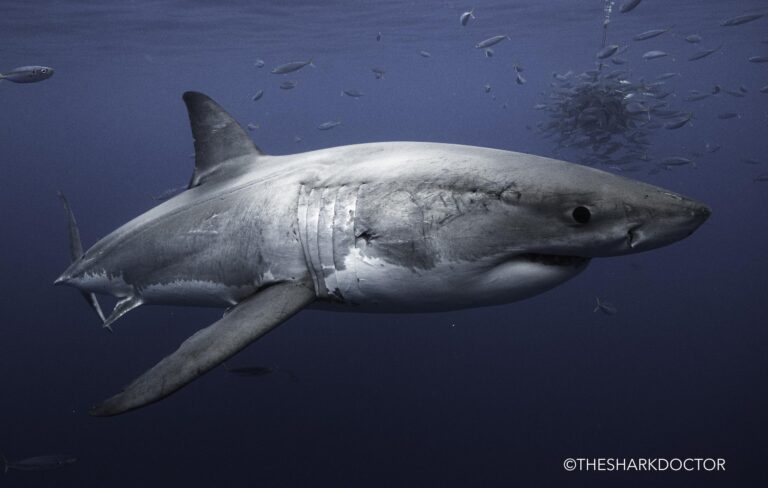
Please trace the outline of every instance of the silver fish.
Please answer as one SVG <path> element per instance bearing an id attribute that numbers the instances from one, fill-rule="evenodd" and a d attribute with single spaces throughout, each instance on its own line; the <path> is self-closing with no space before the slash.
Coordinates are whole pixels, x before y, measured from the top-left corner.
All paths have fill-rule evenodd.
<path id="1" fill-rule="evenodd" d="M 692 34 L 685 37 L 686 42 L 694 44 L 696 44 L 702 41 L 702 37 L 700 35 L 696 34 Z"/>
<path id="2" fill-rule="evenodd" d="M 661 160 L 661 165 L 666 167 L 675 166 L 682 166 L 692 164 L 694 163 L 691 159 L 683 157 L 669 157 Z"/>
<path id="3" fill-rule="evenodd" d="M 372 72 L 374 73 L 376 79 L 380 79 L 384 78 L 385 70 L 378 68 L 372 68 Z"/>
<path id="4" fill-rule="evenodd" d="M 753 182 L 768 182 L 768 173 L 764 174 L 758 175 L 757 176 L 753 178 Z"/>
<path id="5" fill-rule="evenodd" d="M 720 23 L 721 26 L 735 26 L 744 24 L 762 18 L 765 14 L 749 14 L 727 19 Z"/>
<path id="6" fill-rule="evenodd" d="M 486 48 L 484 51 L 486 57 L 490 58 L 491 57 L 495 54 L 494 53 L 493 49 L 489 48 Z"/>
<path id="7" fill-rule="evenodd" d="M 722 44 L 717 47 L 712 49 L 704 50 L 698 52 L 693 55 L 689 58 L 688 57 L 688 61 L 693 61 L 701 59 L 706 57 L 714 53 L 719 51 L 723 46 Z"/>
<path id="8" fill-rule="evenodd" d="M 380 32 L 378 32 L 376 37 L 376 41 L 378 42 L 381 41 L 382 37 L 382 33 Z"/>
<path id="9" fill-rule="evenodd" d="M 614 64 L 618 65 L 622 65 L 627 63 L 627 60 L 623 58 L 616 56 L 615 56 L 611 58 L 611 62 Z"/>
<path id="10" fill-rule="evenodd" d="M 265 66 L 265 62 L 263 60 L 259 59 L 258 59 L 254 62 L 254 66 L 257 68 L 261 68 Z"/>
<path id="11" fill-rule="evenodd" d="M 31 83 L 45 80 L 51 77 L 54 73 L 54 69 L 49 67 L 41 66 L 23 66 L 4 73 L 0 73 L 0 81 L 7 80 L 16 83 Z"/>
<path id="12" fill-rule="evenodd" d="M 485 84 L 483 88 L 485 93 L 489 93 L 490 92 L 492 88 L 490 84 Z"/>
<path id="13" fill-rule="evenodd" d="M 669 73 L 664 73 L 656 77 L 656 80 L 660 81 L 664 81 L 672 78 L 677 76 L 681 76 L 681 74 L 677 72 L 667 72 Z"/>
<path id="14" fill-rule="evenodd" d="M 259 90 L 253 95 L 252 99 L 253 101 L 257 101 L 263 97 L 264 91 L 265 90 Z"/>
<path id="15" fill-rule="evenodd" d="M 754 56 L 749 58 L 749 62 L 756 63 L 764 63 L 768 62 L 768 56 Z"/>
<path id="16" fill-rule="evenodd" d="M 665 29 L 655 29 L 646 31 L 633 37 L 634 41 L 640 41 L 650 39 L 661 35 L 671 30 L 672 26 Z"/>
<path id="17" fill-rule="evenodd" d="M 725 112 L 727 113 L 722 113 L 718 115 L 718 119 L 724 120 L 736 118 L 740 118 L 740 116 L 738 113 L 730 112 Z"/>
<path id="18" fill-rule="evenodd" d="M 507 35 L 498 35 L 484 40 L 476 44 L 474 48 L 481 49 L 488 48 L 501 42 L 506 39 L 512 39 Z"/>
<path id="19" fill-rule="evenodd" d="M 358 98 L 364 96 L 364 94 L 357 90 L 354 89 L 350 90 L 343 90 L 341 94 L 342 96 L 345 95 L 354 98 Z"/>
<path id="20" fill-rule="evenodd" d="M 621 4 L 620 11 L 621 13 L 625 13 L 629 12 L 638 6 L 641 2 L 641 0 L 630 0 L 622 5 Z"/>
<path id="21" fill-rule="evenodd" d="M 768 85 L 767 85 L 763 87 L 759 90 L 762 93 L 768 93 Z"/>
<path id="22" fill-rule="evenodd" d="M 423 57 L 426 58 L 430 58 L 432 57 L 431 53 L 430 53 L 427 51 L 422 50 L 419 54 Z"/>
<path id="23" fill-rule="evenodd" d="M 600 50 L 595 56 L 599 59 L 605 59 L 615 54 L 619 47 L 618 45 L 612 44 L 614 45 L 609 45 Z"/>
<path id="24" fill-rule="evenodd" d="M 460 19 L 460 24 L 465 27 L 468 23 L 470 19 L 475 19 L 474 12 L 473 14 L 474 10 L 475 9 L 468 11 L 461 14 Z"/>
<path id="25" fill-rule="evenodd" d="M 522 85 L 526 83 L 527 80 L 518 72 L 517 71 L 516 78 L 516 82 L 518 85 Z"/>
<path id="26" fill-rule="evenodd" d="M 285 74 L 297 71 L 308 65 L 315 67 L 312 59 L 305 61 L 297 61 L 291 62 L 278 66 L 271 70 L 271 74 Z"/>
<path id="27" fill-rule="evenodd" d="M 763 162 L 752 158 L 741 158 L 741 161 L 747 164 L 757 165 L 761 165 L 762 163 Z"/>
<path id="28" fill-rule="evenodd" d="M 319 130 L 329 130 L 334 128 L 335 127 L 340 125 L 342 123 L 339 121 L 328 121 L 321 123 L 318 127 Z"/>
<path id="29" fill-rule="evenodd" d="M 668 56 L 668 53 L 658 50 L 654 50 L 646 52 L 642 57 L 647 61 L 648 60 L 656 59 Z"/>
<path id="30" fill-rule="evenodd" d="M 298 83 L 299 82 L 291 80 L 287 80 L 283 82 L 279 85 L 280 90 L 281 89 L 286 90 L 292 89 L 296 87 Z"/>
<path id="31" fill-rule="evenodd" d="M 688 115 L 678 120 L 670 122 L 664 125 L 665 129 L 674 130 L 682 127 L 689 123 L 693 115 L 689 113 Z"/>

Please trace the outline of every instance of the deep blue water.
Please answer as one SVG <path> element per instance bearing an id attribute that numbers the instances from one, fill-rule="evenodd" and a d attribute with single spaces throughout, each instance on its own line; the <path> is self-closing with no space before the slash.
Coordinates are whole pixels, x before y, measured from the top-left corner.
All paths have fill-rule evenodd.
<path id="1" fill-rule="evenodd" d="M 80 461 L 61 470 L 41 473 L 11 472 L 0 480 L 7 486 L 586 486 L 765 486 L 767 457 L 768 287 L 768 183 L 752 180 L 768 171 L 768 93 L 768 64 L 748 63 L 748 57 L 768 55 L 768 17 L 736 27 L 720 27 L 720 21 L 743 13 L 766 12 L 765 1 L 645 0 L 629 14 L 612 13 L 608 42 L 625 45 L 633 79 L 677 71 L 671 105 L 695 113 L 692 126 L 652 132 L 650 151 L 661 157 L 703 152 L 706 143 L 722 145 L 721 151 L 698 158 L 696 167 L 630 175 L 707 202 L 714 214 L 695 235 L 673 246 L 634 256 L 594 260 L 586 272 L 562 286 L 529 300 L 503 306 L 429 315 L 367 315 L 304 311 L 227 363 L 274 366 L 294 370 L 299 382 L 277 374 L 245 381 L 217 369 L 161 403 L 117 418 L 89 418 L 87 410 L 171 351 L 190 334 L 219 318 L 222 310 L 146 306 L 120 319 L 115 335 L 106 334 L 75 290 L 51 286 L 69 261 L 65 217 L 56 197 L 57 189 L 67 192 L 87 246 L 156 203 L 152 196 L 187 182 L 192 170 L 192 140 L 181 95 L 186 89 L 206 92 L 244 124 L 259 124 L 252 137 L 266 153 L 281 154 L 373 141 L 412 140 L 462 143 L 564 158 L 535 128 L 547 116 L 532 107 L 547 100 L 553 72 L 589 70 L 602 40 L 602 1 L 389 1 L 156 1 L 89 2 L 4 0 L 0 6 L 0 72 L 28 64 L 52 65 L 57 73 L 47 81 L 23 86 L 0 81 L 0 229 L 0 299 L 3 315 L 0 328 L 0 451 L 13 460 L 47 453 L 72 453 Z M 561 466 L 566 457 L 725 457 L 728 470 L 718 473 L 569 473 Z M 315 64 L 287 77 L 299 81 L 294 91 L 278 90 L 282 77 L 268 73 L 277 64 L 312 57 Z M 682 101 L 689 90 L 708 91 L 715 85 L 748 89 L 743 99 L 722 94 L 697 102 Z M 487 59 L 473 44 L 497 33 L 511 36 Z M 643 42 L 631 42 L 633 34 L 674 25 L 671 32 Z M 616 316 L 592 313 L 596 295 L 618 307 Z M 686 61 L 696 50 L 724 45 L 721 51 L 698 62 Z M 640 55 L 650 49 L 667 50 L 672 56 L 644 63 Z M 462 29 L 458 16 L 472 6 L 478 18 Z M 525 68 L 526 85 L 514 84 L 514 62 Z M 365 92 L 360 100 L 338 95 L 342 88 Z M 339 119 L 341 126 L 318 132 L 318 123 Z M 692 32 L 704 37 L 699 47 L 683 41 Z M 372 67 L 385 68 L 385 79 L 375 80 Z M 716 115 L 733 111 L 741 117 L 722 121 Z M 266 90 L 262 101 L 250 101 L 257 89 Z"/>

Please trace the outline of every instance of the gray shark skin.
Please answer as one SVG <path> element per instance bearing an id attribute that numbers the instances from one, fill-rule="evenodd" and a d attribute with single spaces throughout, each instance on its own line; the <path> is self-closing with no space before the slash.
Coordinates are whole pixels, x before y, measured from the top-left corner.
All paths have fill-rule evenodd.
<path id="1" fill-rule="evenodd" d="M 107 235 L 76 260 L 56 281 L 90 293 L 110 294 L 121 300 L 103 324 L 109 326 L 124 313 L 142 304 L 175 304 L 232 307 L 221 320 L 192 336 L 176 351 L 115 396 L 91 412 L 95 415 L 115 415 L 159 400 L 216 366 L 306 306 L 343 311 L 384 312 L 428 312 L 508 303 L 542 293 L 581 273 L 592 258 L 631 254 L 668 245 L 693 233 L 711 214 L 707 206 L 666 190 L 583 166 L 531 155 L 479 147 L 417 142 L 394 142 L 353 145 L 283 156 L 263 155 L 236 121 L 204 94 L 189 92 L 184 95 L 195 140 L 196 164 L 189 189 L 166 201 Z"/>

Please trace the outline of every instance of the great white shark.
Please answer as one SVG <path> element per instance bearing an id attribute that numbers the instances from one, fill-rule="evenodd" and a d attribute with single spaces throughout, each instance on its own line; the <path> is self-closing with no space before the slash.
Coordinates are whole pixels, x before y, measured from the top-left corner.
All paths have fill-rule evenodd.
<path id="1" fill-rule="evenodd" d="M 187 190 L 123 225 L 83 253 L 74 217 L 68 207 L 73 262 L 55 282 L 79 288 L 108 327 L 129 310 L 148 303 L 227 307 L 224 317 L 189 337 L 180 347 L 125 388 L 90 412 L 98 416 L 115 415 L 160 400 L 226 360 L 305 307 L 366 312 L 431 312 L 508 303 L 534 296 L 569 280 L 585 269 L 592 258 L 625 255 L 665 246 L 691 235 L 710 215 L 709 207 L 673 192 L 584 166 L 527 154 L 478 147 L 422 142 L 393 142 L 350 145 L 284 156 L 265 155 L 231 116 L 206 95 L 189 91 L 182 96 L 188 110 L 196 153 L 194 171 Z M 94 294 L 108 294 L 120 299 L 111 314 L 104 319 Z"/>

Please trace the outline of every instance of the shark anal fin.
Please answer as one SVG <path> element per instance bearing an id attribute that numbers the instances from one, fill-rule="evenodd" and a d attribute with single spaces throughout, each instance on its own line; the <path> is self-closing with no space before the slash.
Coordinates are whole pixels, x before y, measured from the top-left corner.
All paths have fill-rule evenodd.
<path id="1" fill-rule="evenodd" d="M 315 291 L 303 283 L 287 282 L 271 286 L 242 301 L 223 317 L 209 326 L 200 330 L 183 342 L 179 348 L 133 382 L 123 391 L 91 410 L 90 414 L 96 416 L 110 416 L 123 413 L 157 401 L 171 394 L 226 360 L 292 316 L 315 299 Z"/>
<path id="2" fill-rule="evenodd" d="M 249 164 L 251 160 L 242 156 L 257 156 L 263 154 L 240 124 L 209 97 L 200 92 L 184 92 L 183 99 L 187 108 L 194 140 L 195 152 L 195 168 L 188 187 L 192 188 L 202 183 L 214 174 L 219 175 L 244 164 Z"/>

